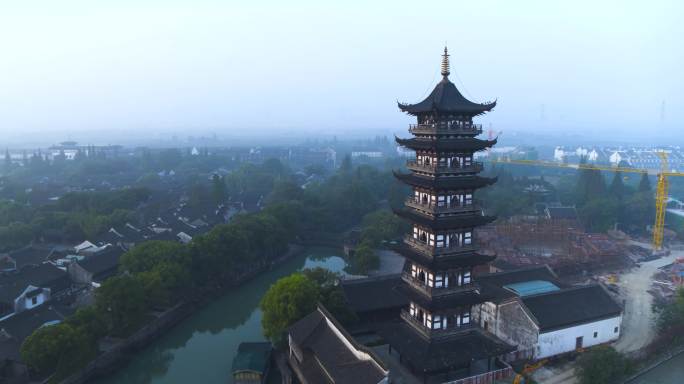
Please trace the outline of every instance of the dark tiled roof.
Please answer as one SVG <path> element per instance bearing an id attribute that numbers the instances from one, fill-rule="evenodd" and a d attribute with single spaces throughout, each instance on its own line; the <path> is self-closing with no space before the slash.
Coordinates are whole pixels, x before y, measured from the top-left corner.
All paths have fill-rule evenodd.
<path id="1" fill-rule="evenodd" d="M 546 332 L 567 327 L 617 316 L 622 312 L 621 308 L 599 284 L 577 287 L 521 298 L 524 304 L 535 318 L 542 332 Z"/>
<path id="2" fill-rule="evenodd" d="M 36 266 L 30 265 L 25 267 L 18 271 L 0 275 L 0 302 L 13 303 L 16 298 L 30 285 L 43 288 L 50 288 L 53 295 L 66 289 L 70 286 L 70 281 L 66 272 L 48 263 L 44 263 Z"/>
<path id="3" fill-rule="evenodd" d="M 453 139 L 441 139 L 437 140 L 418 138 L 411 138 L 407 139 L 395 138 L 396 142 L 400 145 L 409 148 L 418 150 L 422 149 L 425 150 L 429 149 L 442 150 L 452 150 L 456 151 L 460 150 L 477 151 L 485 149 L 494 146 L 498 140 L 483 140 L 470 137 L 465 138 Z"/>
<path id="4" fill-rule="evenodd" d="M 443 295 L 430 299 L 425 295 L 406 284 L 403 284 L 399 286 L 398 290 L 406 296 L 409 300 L 414 302 L 431 312 L 448 309 L 455 308 L 469 307 L 475 304 L 485 302 L 487 298 L 474 290 L 469 290 L 450 295 Z"/>
<path id="5" fill-rule="evenodd" d="M 414 223 L 428 227 L 437 230 L 442 230 L 460 228 L 471 228 L 484 225 L 492 222 L 497 218 L 493 216 L 486 216 L 474 213 L 468 214 L 437 217 L 432 217 L 424 215 L 412 209 L 398 209 L 393 212 L 399 216 L 409 220 Z"/>
<path id="6" fill-rule="evenodd" d="M 496 106 L 496 102 L 485 104 L 474 103 L 466 99 L 459 91 L 456 87 L 447 77 L 444 77 L 435 87 L 428 97 L 419 103 L 413 104 L 406 104 L 398 103 L 398 107 L 403 111 L 415 115 L 421 113 L 436 111 L 441 112 L 451 112 L 461 114 L 477 115 L 489 111 Z"/>
<path id="7" fill-rule="evenodd" d="M 288 331 L 291 338 L 302 351 L 304 356 L 303 360 L 299 365 L 311 383 L 336 383 L 375 384 L 381 381 L 387 374 L 387 370 L 382 362 L 376 358 L 373 353 L 357 343 L 336 321 L 324 308 L 320 307 L 290 327 Z M 358 358 L 339 335 L 343 337 L 355 349 L 369 355 L 372 359 L 368 360 Z"/>
<path id="8" fill-rule="evenodd" d="M 388 275 L 361 279 L 345 280 L 341 281 L 341 287 L 351 309 L 358 313 L 379 310 L 403 307 L 408 305 L 408 300 L 405 296 L 398 292 L 395 288 L 401 284 L 401 279 L 400 275 Z"/>
<path id="9" fill-rule="evenodd" d="M 47 248 L 42 248 L 33 246 L 29 246 L 12 252 L 11 251 L 10 256 L 16 261 L 16 268 L 19 269 L 27 265 L 37 265 L 47 260 L 48 256 L 51 252 L 51 249 Z"/>
<path id="10" fill-rule="evenodd" d="M 495 255 L 485 255 L 474 252 L 470 252 L 452 255 L 443 255 L 433 258 L 428 257 L 405 244 L 403 243 L 392 246 L 392 249 L 406 258 L 414 261 L 426 267 L 431 270 L 435 270 L 453 268 L 458 268 L 468 266 L 482 265 L 490 262 L 497 258 Z"/>
<path id="11" fill-rule="evenodd" d="M 410 185 L 426 188 L 441 190 L 467 190 L 476 189 L 490 185 L 496 182 L 496 178 L 488 178 L 477 176 L 461 176 L 439 177 L 434 178 L 419 176 L 412 173 L 404 174 L 405 173 L 394 172 L 395 177 L 401 181 Z"/>
<path id="12" fill-rule="evenodd" d="M 392 322 L 382 327 L 380 333 L 388 341 L 391 346 L 399 351 L 403 359 L 407 360 L 412 367 L 419 372 L 434 373 L 468 367 L 472 361 L 502 355 L 515 349 L 515 347 L 507 344 L 491 335 L 478 329 L 473 329 L 446 339 L 437 341 L 430 341 L 422 337 L 405 322 Z"/>
<path id="13" fill-rule="evenodd" d="M 105 250 L 89 256 L 78 262 L 81 267 L 92 274 L 95 280 L 101 280 L 106 277 L 113 275 L 117 271 L 119 260 L 124 251 L 117 246 L 111 246 Z"/>

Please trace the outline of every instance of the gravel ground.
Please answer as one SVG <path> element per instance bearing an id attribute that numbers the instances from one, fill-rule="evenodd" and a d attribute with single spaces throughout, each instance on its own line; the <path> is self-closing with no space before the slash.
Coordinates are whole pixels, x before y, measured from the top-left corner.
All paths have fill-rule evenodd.
<path id="1" fill-rule="evenodd" d="M 635 268 L 619 276 L 618 286 L 625 303 L 625 310 L 623 316 L 621 336 L 615 346 L 618 351 L 625 352 L 635 351 L 645 346 L 653 339 L 655 332 L 654 315 L 651 308 L 654 299 L 648 292 L 652 283 L 652 277 L 660 267 L 672 263 L 676 258 L 684 256 L 684 251 L 676 250 L 666 257 L 642 263 L 640 268 Z M 638 244 L 646 247 L 651 245 L 645 244 Z"/>

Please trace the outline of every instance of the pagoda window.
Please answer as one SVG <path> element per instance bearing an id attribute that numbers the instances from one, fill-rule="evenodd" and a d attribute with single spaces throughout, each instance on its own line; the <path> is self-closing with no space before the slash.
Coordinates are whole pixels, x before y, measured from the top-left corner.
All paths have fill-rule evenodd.
<path id="1" fill-rule="evenodd" d="M 430 233 L 428 237 L 428 245 L 433 246 L 435 245 L 435 235 Z"/>
<path id="2" fill-rule="evenodd" d="M 419 231 L 417 227 L 414 227 L 413 230 L 413 238 L 415 239 L 419 239 Z"/>
<path id="3" fill-rule="evenodd" d="M 444 275 L 446 274 L 441 273 L 435 275 L 435 283 L 434 287 L 437 288 L 442 288 L 447 287 L 448 277 Z"/>
<path id="4" fill-rule="evenodd" d="M 427 279 L 428 280 L 424 281 L 428 287 L 434 287 L 434 274 L 428 272 L 426 275 Z"/>
<path id="5" fill-rule="evenodd" d="M 438 195 L 440 196 L 437 196 L 437 206 L 442 207 L 447 205 L 446 202 L 446 196 L 442 195 Z"/>
<path id="6" fill-rule="evenodd" d="M 435 243 L 435 246 L 438 248 L 442 248 L 446 247 L 446 236 L 442 235 L 437 235 Z"/>
<path id="7" fill-rule="evenodd" d="M 472 193 L 469 193 L 464 195 L 464 205 L 472 205 L 473 200 L 473 196 Z"/>
<path id="8" fill-rule="evenodd" d="M 443 325 L 443 321 L 444 321 L 443 317 L 439 315 L 435 315 L 433 318 L 432 325 L 431 329 L 442 329 Z"/>
<path id="9" fill-rule="evenodd" d="M 465 232 L 463 235 L 463 244 L 466 245 L 471 245 L 472 243 L 472 232 Z"/>
<path id="10" fill-rule="evenodd" d="M 436 159 L 439 166 L 447 166 L 448 164 L 448 159 L 444 157 L 440 157 Z"/>
<path id="11" fill-rule="evenodd" d="M 423 325 L 427 327 L 431 327 L 432 319 L 432 315 L 428 313 L 427 313 L 424 318 Z"/>
<path id="12" fill-rule="evenodd" d="M 414 264 L 412 264 L 411 267 L 411 276 L 414 278 L 416 278 L 418 273 L 418 269 L 416 265 Z"/>
<path id="13" fill-rule="evenodd" d="M 462 284 L 465 285 L 470 284 L 471 282 L 471 272 L 469 271 L 467 271 L 463 273 L 462 278 Z"/>
<path id="14" fill-rule="evenodd" d="M 467 156 L 463 158 L 464 162 L 464 164 L 463 165 L 467 167 L 472 165 L 472 156 Z"/>
<path id="15" fill-rule="evenodd" d="M 410 315 L 415 317 L 417 314 L 416 308 L 415 304 L 411 302 L 409 307 L 409 311 Z"/>
<path id="16" fill-rule="evenodd" d="M 461 325 L 468 325 L 470 322 L 470 312 L 468 309 L 468 311 L 463 313 L 461 316 Z"/>

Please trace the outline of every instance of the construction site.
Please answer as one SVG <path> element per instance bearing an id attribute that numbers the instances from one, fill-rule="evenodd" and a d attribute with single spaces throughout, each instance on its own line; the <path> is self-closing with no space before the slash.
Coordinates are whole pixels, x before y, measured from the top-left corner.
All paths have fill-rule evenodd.
<path id="1" fill-rule="evenodd" d="M 516 216 L 496 222 L 481 229 L 478 233 L 483 249 L 496 253 L 497 257 L 494 267 L 499 270 L 505 270 L 535 265 L 549 265 L 560 275 L 571 276 L 595 271 L 620 269 L 630 264 L 630 255 L 633 250 L 623 240 L 600 233 L 587 233 L 581 227 L 572 207 L 547 208 L 547 215 L 531 216 Z M 555 210 L 564 212 L 564 218 L 553 217 Z"/>

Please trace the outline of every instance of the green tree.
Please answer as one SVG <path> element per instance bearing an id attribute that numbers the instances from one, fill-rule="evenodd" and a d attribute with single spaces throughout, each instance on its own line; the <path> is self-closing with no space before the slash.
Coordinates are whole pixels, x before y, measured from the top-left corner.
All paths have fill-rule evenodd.
<path id="1" fill-rule="evenodd" d="M 364 275 L 370 271 L 379 268 L 380 260 L 373 247 L 369 242 L 365 241 L 359 244 L 355 249 L 349 263 L 348 269 L 350 273 Z"/>
<path id="2" fill-rule="evenodd" d="M 35 332 L 25 339 L 20 349 L 21 358 L 33 369 L 43 374 L 57 371 L 54 379 L 64 377 L 86 364 L 97 352 L 94 340 L 82 330 L 67 323 L 58 324 L 40 327 Z"/>
<path id="3" fill-rule="evenodd" d="M 214 174 L 212 177 L 212 195 L 215 203 L 220 203 L 224 201 L 227 196 L 227 193 L 225 181 L 220 175 Z"/>
<path id="4" fill-rule="evenodd" d="M 684 288 L 680 288 L 677 293 L 673 302 L 665 306 L 660 313 L 658 319 L 658 327 L 661 332 L 666 332 L 670 330 L 684 329 Z"/>
<path id="5" fill-rule="evenodd" d="M 145 290 L 141 280 L 139 278 L 129 275 L 120 275 L 108 278 L 96 292 L 96 306 L 98 311 L 103 314 L 103 318 L 111 334 L 118 336 L 125 336 L 134 330 L 143 320 L 147 312 L 147 300 Z"/>
<path id="6" fill-rule="evenodd" d="M 363 217 L 361 238 L 362 242 L 366 241 L 374 247 L 380 246 L 383 240 L 392 240 L 400 237 L 404 234 L 409 231 L 410 227 L 406 221 L 401 219 L 389 210 L 378 210 L 368 214 Z"/>
<path id="7" fill-rule="evenodd" d="M 621 173 L 618 170 L 614 175 L 614 176 L 609 188 L 609 192 L 611 196 L 621 201 L 625 196 L 626 192 Z"/>
<path id="8" fill-rule="evenodd" d="M 578 360 L 578 374 L 581 384 L 606 384 L 621 383 L 623 378 L 630 372 L 630 365 L 629 360 L 609 346 L 598 346 L 584 353 Z"/>
<path id="9" fill-rule="evenodd" d="M 259 306 L 263 312 L 262 327 L 264 331 L 264 335 L 276 344 L 282 343 L 285 331 L 292 324 L 305 316 L 316 308 L 316 304 L 319 297 L 319 292 L 318 288 L 314 282 L 303 274 L 297 273 L 278 280 L 265 294 Z"/>

